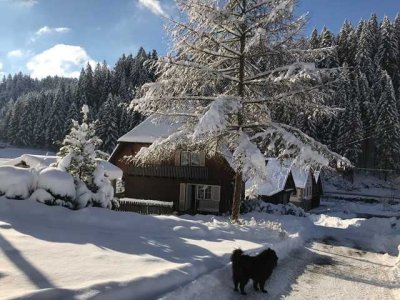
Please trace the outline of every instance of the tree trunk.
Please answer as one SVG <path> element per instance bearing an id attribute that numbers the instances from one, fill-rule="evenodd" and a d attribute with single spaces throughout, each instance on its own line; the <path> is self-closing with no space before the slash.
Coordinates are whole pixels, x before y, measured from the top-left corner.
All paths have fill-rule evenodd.
<path id="1" fill-rule="evenodd" d="M 242 190 L 242 171 L 237 171 L 235 177 L 235 181 L 233 199 L 232 209 L 231 222 L 233 223 L 237 223 L 239 219 Z"/>
<path id="2" fill-rule="evenodd" d="M 242 163 L 239 159 L 239 165 L 236 171 L 234 188 L 234 192 L 232 206 L 231 222 L 235 223 L 238 221 L 239 217 L 241 201 L 242 191 L 242 185 L 243 181 L 242 176 Z M 246 24 L 245 23 L 241 25 L 242 30 L 242 34 L 240 38 L 240 52 L 239 69 L 238 80 L 239 78 L 238 87 L 238 96 L 242 98 L 242 103 L 243 103 L 244 91 L 245 54 L 246 38 L 245 32 L 246 28 Z M 237 115 L 238 121 L 238 133 L 240 133 L 242 129 L 243 121 L 243 112 L 239 111 Z M 246 14 L 245 13 L 247 6 L 247 0 L 242 0 L 242 14 Z M 243 104 L 241 109 L 243 110 Z"/>

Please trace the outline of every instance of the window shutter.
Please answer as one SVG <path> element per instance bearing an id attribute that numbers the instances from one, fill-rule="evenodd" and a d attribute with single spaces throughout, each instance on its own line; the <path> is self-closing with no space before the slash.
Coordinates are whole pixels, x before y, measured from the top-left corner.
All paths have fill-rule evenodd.
<path id="1" fill-rule="evenodd" d="M 179 211 L 185 211 L 186 209 L 186 184 L 184 183 L 180 183 L 180 192 L 179 207 Z"/>
<path id="2" fill-rule="evenodd" d="M 204 153 L 203 151 L 199 153 L 200 159 L 200 166 L 204 167 L 205 165 L 205 151 Z"/>
<path id="3" fill-rule="evenodd" d="M 212 186 L 211 189 L 211 199 L 215 201 L 220 201 L 220 186 Z"/>
<path id="4" fill-rule="evenodd" d="M 175 153 L 175 166 L 180 166 L 180 157 L 181 151 L 177 150 Z"/>

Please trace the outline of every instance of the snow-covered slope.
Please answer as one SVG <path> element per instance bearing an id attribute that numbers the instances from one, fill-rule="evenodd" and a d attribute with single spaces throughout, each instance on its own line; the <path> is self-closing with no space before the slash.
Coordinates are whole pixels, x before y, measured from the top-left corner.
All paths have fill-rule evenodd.
<path id="1" fill-rule="evenodd" d="M 293 250 L 303 251 L 304 243 L 308 240 L 332 237 L 344 244 L 358 236 L 357 247 L 366 247 L 373 252 L 387 252 L 397 256 L 400 233 L 400 219 L 354 219 L 348 220 L 322 215 L 303 217 L 254 213 L 243 215 L 242 225 L 232 225 L 227 217 L 201 216 L 145 216 L 132 213 L 117 212 L 98 208 L 89 208 L 73 211 L 60 207 L 50 207 L 29 200 L 23 201 L 8 200 L 0 197 L 0 299 L 20 297 L 41 299 L 156 299 L 198 279 L 201 285 L 203 276 L 215 273 L 211 286 L 202 285 L 195 288 L 209 291 L 213 297 L 196 299 L 218 299 L 221 290 L 221 299 L 235 299 L 236 295 L 231 288 L 229 258 L 233 249 L 240 247 L 254 254 L 262 248 L 271 247 L 277 251 L 280 261 L 276 273 L 280 283 L 292 284 L 304 269 L 304 265 L 291 263 L 285 266 L 283 262 L 293 257 Z M 278 291 L 283 291 L 290 286 L 285 286 Z M 388 261 L 397 259 L 388 256 Z"/>

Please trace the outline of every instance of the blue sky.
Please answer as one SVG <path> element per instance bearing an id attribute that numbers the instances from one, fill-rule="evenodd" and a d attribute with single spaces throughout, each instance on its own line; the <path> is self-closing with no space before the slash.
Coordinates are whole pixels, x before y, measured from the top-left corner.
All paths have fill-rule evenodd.
<path id="1" fill-rule="evenodd" d="M 88 61 L 93 62 L 106 60 L 109 65 L 113 65 L 118 58 L 124 53 L 136 53 L 139 47 L 143 46 L 148 50 L 155 49 L 162 54 L 166 52 L 168 42 L 164 31 L 162 14 L 173 15 L 175 11 L 174 0 L 13 0 L 0 0 L 0 18 L 2 25 L 0 29 L 0 74 L 13 73 L 20 71 L 39 78 L 50 75 L 77 76 L 81 67 Z M 351 20 L 355 25 L 361 18 L 369 18 L 372 12 L 376 12 L 380 20 L 386 13 L 392 20 L 400 10 L 400 0 L 299 0 L 298 14 L 309 12 L 310 21 L 304 33 L 308 35 L 313 27 L 320 29 L 325 25 L 336 33 L 345 19 Z"/>

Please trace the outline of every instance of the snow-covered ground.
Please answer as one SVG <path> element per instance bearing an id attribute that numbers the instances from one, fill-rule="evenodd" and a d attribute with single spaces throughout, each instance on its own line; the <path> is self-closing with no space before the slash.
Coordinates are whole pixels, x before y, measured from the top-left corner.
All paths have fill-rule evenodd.
<path id="1" fill-rule="evenodd" d="M 396 258 L 357 249 L 352 245 L 343 246 L 332 239 L 327 239 L 310 242 L 303 247 L 294 250 L 290 255 L 279 261 L 278 267 L 267 282 L 268 296 L 254 291 L 249 283 L 246 290 L 248 294 L 247 298 L 233 292 L 230 274 L 230 266 L 224 267 L 199 278 L 189 284 L 162 297 L 163 300 L 187 299 L 196 300 L 210 299 L 217 300 L 252 299 L 389 299 L 400 299 L 399 277 L 393 277 L 393 266 L 396 262 Z"/>
<path id="2" fill-rule="evenodd" d="M 312 215 L 305 217 L 259 213 L 250 213 L 243 216 L 243 225 L 231 225 L 228 217 L 200 216 L 146 216 L 97 208 L 91 208 L 75 211 L 60 207 L 51 207 L 28 200 L 23 201 L 9 200 L 0 196 L 0 300 L 18 297 L 40 299 L 154 299 L 163 297 L 167 299 L 187 299 L 203 291 L 196 299 L 231 299 L 240 298 L 232 290 L 229 256 L 233 249 L 240 247 L 254 253 L 267 246 L 276 250 L 280 259 L 276 270 L 266 287 L 275 299 L 280 295 L 290 296 L 295 291 L 305 289 L 303 282 L 307 282 L 306 271 L 322 253 L 320 247 L 313 251 L 313 240 L 334 240 L 337 247 L 360 248 L 377 256 L 373 259 L 389 267 L 387 274 L 398 280 L 400 276 L 393 269 L 398 253 L 397 247 L 400 243 L 400 220 L 395 218 L 346 219 L 325 215 Z M 327 278 L 332 280 L 332 285 L 344 275 L 333 270 Z M 365 288 L 373 292 L 375 285 L 365 282 Z M 296 252 L 304 259 L 296 260 Z M 253 296 L 262 297 L 251 292 Z"/>
<path id="3" fill-rule="evenodd" d="M 355 173 L 352 181 L 348 178 L 343 177 L 341 174 L 329 172 L 322 176 L 323 191 L 326 196 L 348 199 L 371 199 L 379 201 L 380 200 L 390 200 L 400 202 L 400 178 L 393 176 L 388 176 L 387 180 L 384 180 L 375 176 Z"/>

